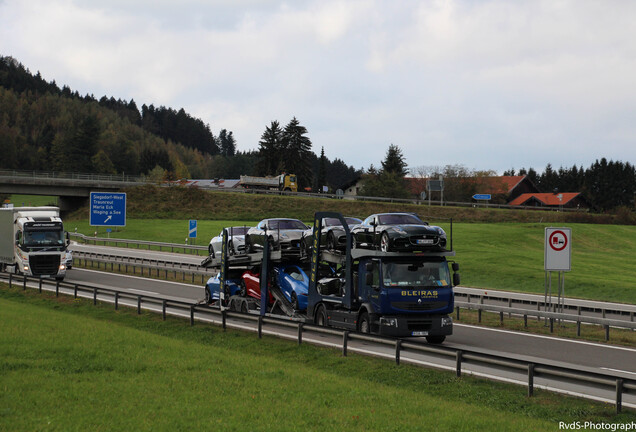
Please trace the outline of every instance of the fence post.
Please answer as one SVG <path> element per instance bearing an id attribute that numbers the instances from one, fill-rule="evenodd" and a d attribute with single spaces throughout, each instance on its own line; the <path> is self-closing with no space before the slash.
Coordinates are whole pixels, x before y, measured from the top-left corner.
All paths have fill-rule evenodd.
<path id="1" fill-rule="evenodd" d="M 162 318 L 164 322 L 166 319 L 166 300 L 162 300 Z"/>
<path id="2" fill-rule="evenodd" d="M 56 280 L 56 297 L 59 297 L 59 289 L 60 281 L 58 280 Z"/>
<path id="3" fill-rule="evenodd" d="M 141 314 L 141 296 L 138 296 L 137 299 L 137 313 L 140 314 Z"/>
<path id="4" fill-rule="evenodd" d="M 456 308 L 456 320 L 459 320 L 460 318 L 460 308 L 458 305 Z"/>
<path id="5" fill-rule="evenodd" d="M 23 290 L 26 290 L 26 281 L 27 277 L 26 274 L 23 274 Z"/>
<path id="6" fill-rule="evenodd" d="M 528 366 L 528 397 L 532 397 L 533 396 L 534 388 L 534 370 L 535 366 L 533 363 L 529 363 Z"/>
<path id="7" fill-rule="evenodd" d="M 480 309 L 478 309 L 478 323 L 481 323 L 482 319 L 482 310 Z"/>
<path id="8" fill-rule="evenodd" d="M 605 341 L 609 341 L 610 335 L 610 328 L 609 324 L 606 324 L 605 327 Z"/>
<path id="9" fill-rule="evenodd" d="M 258 338 L 261 339 L 262 337 L 262 316 L 259 315 L 258 320 Z"/>
<path id="10" fill-rule="evenodd" d="M 396 339 L 395 352 L 395 360 L 397 365 L 401 364 L 400 363 L 400 354 L 402 341 L 398 339 L 397 341 Z"/>
<path id="11" fill-rule="evenodd" d="M 622 409 L 622 403 L 623 383 L 623 379 L 617 379 L 616 382 L 616 412 L 617 414 L 621 413 Z"/>
<path id="12" fill-rule="evenodd" d="M 577 328 L 576 333 L 577 337 L 580 337 L 581 335 L 581 321 L 577 321 Z"/>
<path id="13" fill-rule="evenodd" d="M 193 326 L 194 324 L 194 305 L 191 305 L 190 308 L 190 325 Z"/>
<path id="14" fill-rule="evenodd" d="M 524 314 L 523 318 L 524 320 L 524 328 L 527 328 L 528 325 L 527 314 Z"/>
<path id="15" fill-rule="evenodd" d="M 39 292 L 41 295 L 42 291 L 42 276 L 39 276 Z"/>
<path id="16" fill-rule="evenodd" d="M 78 286 L 76 283 L 74 286 L 74 297 L 76 300 L 77 296 Z"/>
<path id="17" fill-rule="evenodd" d="M 97 295 L 97 288 L 93 288 L 93 305 L 96 305 Z"/>
<path id="18" fill-rule="evenodd" d="M 298 345 L 301 345 L 302 343 L 303 325 L 302 321 L 301 323 L 300 321 L 298 324 Z"/>
<path id="19" fill-rule="evenodd" d="M 221 312 L 222 320 L 222 327 L 224 331 L 226 330 L 227 326 L 226 322 L 227 318 L 227 312 L 224 308 Z"/>
<path id="20" fill-rule="evenodd" d="M 119 293 L 117 290 L 115 293 L 115 310 L 118 310 L 118 305 Z"/>
<path id="21" fill-rule="evenodd" d="M 349 332 L 348 331 L 344 331 L 343 334 L 343 342 L 342 353 L 345 358 L 347 355 L 347 349 Z"/>
<path id="22" fill-rule="evenodd" d="M 13 273 L 9 273 L 9 288 L 12 288 L 12 277 Z"/>
<path id="23" fill-rule="evenodd" d="M 456 375 L 457 377 L 461 377 L 461 369 L 462 363 L 463 351 L 462 350 L 458 350 L 456 353 Z"/>

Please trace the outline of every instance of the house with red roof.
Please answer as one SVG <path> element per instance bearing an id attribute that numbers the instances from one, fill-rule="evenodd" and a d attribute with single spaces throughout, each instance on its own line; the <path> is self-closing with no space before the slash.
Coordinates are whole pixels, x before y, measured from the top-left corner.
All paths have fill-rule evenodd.
<path id="1" fill-rule="evenodd" d="M 585 209 L 590 208 L 590 203 L 578 192 L 556 192 L 552 193 L 528 193 L 520 195 L 508 203 L 510 206 L 524 206 L 547 207 L 581 208 Z"/>
<path id="2" fill-rule="evenodd" d="M 469 202 L 473 194 L 490 194 L 492 197 L 491 202 L 497 203 L 506 203 L 525 193 L 539 193 L 538 189 L 530 179 L 525 176 L 482 176 L 458 178 L 448 178 L 444 179 L 444 196 L 445 200 L 452 201 Z M 406 180 L 409 188 L 414 196 L 419 196 L 421 192 L 426 191 L 427 178 L 423 178 L 407 177 Z"/>

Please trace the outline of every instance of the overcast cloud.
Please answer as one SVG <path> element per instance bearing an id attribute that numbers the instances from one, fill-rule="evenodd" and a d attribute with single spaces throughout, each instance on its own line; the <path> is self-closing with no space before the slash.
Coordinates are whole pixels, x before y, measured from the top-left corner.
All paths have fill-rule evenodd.
<path id="1" fill-rule="evenodd" d="M 489 1 L 467 0 L 429 1 L 292 1 L 220 0 L 142 1 L 0 0 L 0 55 L 13 56 L 31 70 L 83 94 L 103 95 L 184 110 L 210 124 L 215 134 L 223 127 L 234 132 L 239 150 L 257 149 L 260 136 L 273 119 L 285 124 L 295 115 L 307 129 L 317 155 L 323 145 L 328 158 L 339 158 L 359 169 L 379 165 L 390 143 L 400 146 L 410 167 L 461 163 L 469 168 L 502 172 L 509 168 L 582 165 L 586 167 L 600 157 L 636 163 L 636 17 L 636 2 L 568 0 Z"/>

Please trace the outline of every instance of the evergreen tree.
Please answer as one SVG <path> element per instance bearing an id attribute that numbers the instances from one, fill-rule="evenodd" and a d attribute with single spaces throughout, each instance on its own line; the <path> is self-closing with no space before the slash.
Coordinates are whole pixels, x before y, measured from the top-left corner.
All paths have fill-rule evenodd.
<path id="1" fill-rule="evenodd" d="M 284 169 L 287 173 L 296 174 L 298 180 L 299 188 L 307 187 L 312 185 L 313 174 L 311 168 L 310 157 L 312 153 L 311 148 L 312 144 L 310 139 L 306 136 L 307 130 L 304 126 L 300 125 L 299 121 L 294 117 L 285 128 L 282 137 L 282 147 L 284 152 L 282 160 Z"/>
<path id="2" fill-rule="evenodd" d="M 316 189 L 320 192 L 322 192 L 322 188 L 327 185 L 326 182 L 326 170 L 327 160 L 324 153 L 324 147 L 322 147 L 319 162 L 318 174 L 317 179 L 317 187 Z"/>
<path id="3" fill-rule="evenodd" d="M 279 174 L 277 169 L 279 164 L 282 159 L 282 140 L 283 130 L 281 129 L 278 121 L 272 121 L 270 125 L 264 131 L 259 142 L 259 149 L 258 158 L 259 158 L 256 169 L 257 175 L 263 176 Z"/>
<path id="4" fill-rule="evenodd" d="M 401 150 L 397 145 L 391 144 L 388 149 L 386 154 L 385 159 L 382 163 L 382 171 L 389 173 L 395 173 L 402 177 L 404 177 L 408 174 L 407 165 Z"/>

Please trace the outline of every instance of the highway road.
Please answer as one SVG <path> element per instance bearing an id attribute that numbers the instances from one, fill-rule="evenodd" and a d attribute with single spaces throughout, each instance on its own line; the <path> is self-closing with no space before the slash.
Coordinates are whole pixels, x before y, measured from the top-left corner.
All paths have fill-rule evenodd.
<path id="1" fill-rule="evenodd" d="M 455 324 L 453 335 L 447 338 L 443 346 L 493 354 L 521 356 L 530 361 L 541 361 L 548 360 L 575 366 L 594 368 L 601 370 L 622 371 L 627 377 L 636 378 L 636 348 L 622 347 L 609 344 L 587 342 L 548 336 L 459 324 Z M 175 299 L 195 302 L 204 299 L 203 286 L 133 277 L 82 269 L 73 269 L 68 271 L 66 282 L 92 284 L 105 287 L 125 288 L 133 293 L 160 294 Z"/>

